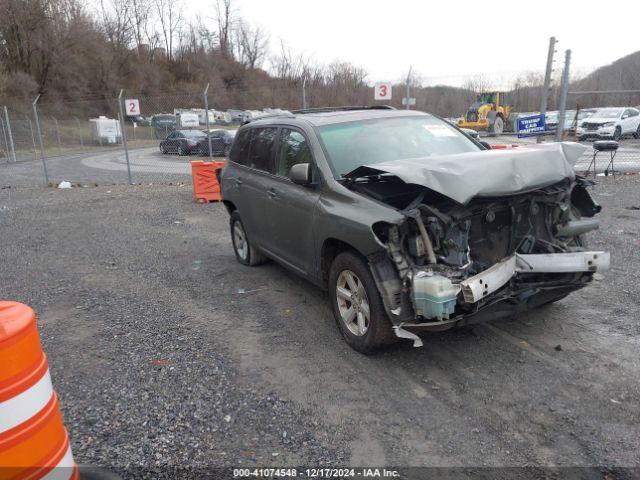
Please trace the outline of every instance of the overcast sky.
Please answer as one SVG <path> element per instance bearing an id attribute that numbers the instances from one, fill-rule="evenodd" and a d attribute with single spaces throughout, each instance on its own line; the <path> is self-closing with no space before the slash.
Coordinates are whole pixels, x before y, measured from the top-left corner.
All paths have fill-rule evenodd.
<path id="1" fill-rule="evenodd" d="M 584 73 L 640 49 L 640 4 L 635 0 L 625 0 L 600 4 L 596 11 L 587 1 L 540 0 L 532 1 L 495 0 L 487 2 L 460 0 L 413 1 L 405 0 L 384 1 L 380 0 L 234 0 L 240 15 L 254 25 L 262 25 L 270 34 L 272 50 L 277 49 L 281 38 L 294 52 L 301 52 L 321 62 L 344 60 L 365 68 L 369 74 L 368 81 L 400 80 L 411 64 L 427 84 L 439 83 L 460 84 L 465 77 L 480 74 L 487 75 L 496 82 L 520 72 L 544 70 L 549 37 L 553 35 L 559 39 L 556 67 L 560 71 L 566 48 L 572 49 L 574 71 Z M 213 16 L 213 0 L 185 0 L 189 15 L 199 12 L 204 18 Z"/>

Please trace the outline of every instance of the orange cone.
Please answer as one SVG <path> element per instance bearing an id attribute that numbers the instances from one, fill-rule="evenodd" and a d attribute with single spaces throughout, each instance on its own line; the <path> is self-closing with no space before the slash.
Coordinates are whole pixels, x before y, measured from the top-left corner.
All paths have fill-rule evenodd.
<path id="1" fill-rule="evenodd" d="M 26 305 L 16 302 L 0 301 L 0 478 L 8 480 L 33 480 L 37 479 L 58 480 L 80 479 L 78 469 L 74 462 L 67 432 L 64 426 L 57 397 L 53 389 L 46 358 L 41 347 L 34 311 Z"/>

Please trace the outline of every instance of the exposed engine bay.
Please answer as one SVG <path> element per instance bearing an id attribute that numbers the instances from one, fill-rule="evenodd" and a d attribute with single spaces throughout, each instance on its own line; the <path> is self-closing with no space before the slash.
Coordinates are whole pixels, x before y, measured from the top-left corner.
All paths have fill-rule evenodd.
<path id="1" fill-rule="evenodd" d="M 369 261 L 388 313 L 398 335 L 413 338 L 409 330 L 438 330 L 512 315 L 531 308 L 558 300 L 589 283 L 596 271 L 609 268 L 609 253 L 589 251 L 584 244 L 582 235 L 598 228 L 598 220 L 593 217 L 602 209 L 592 198 L 586 188 L 593 183 L 572 175 L 543 187 L 527 189 L 511 194 L 473 196 L 468 202 L 461 203 L 424 185 L 407 183 L 396 175 L 375 170 L 362 169 L 347 181 L 347 188 L 399 210 L 406 220 L 399 224 L 379 222 L 372 225 L 373 232 L 385 251 L 370 256 Z"/>

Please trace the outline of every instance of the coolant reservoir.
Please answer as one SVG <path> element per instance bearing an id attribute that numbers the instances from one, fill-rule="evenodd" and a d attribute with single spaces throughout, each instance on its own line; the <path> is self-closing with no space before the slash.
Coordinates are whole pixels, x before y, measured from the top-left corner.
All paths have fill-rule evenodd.
<path id="1" fill-rule="evenodd" d="M 461 287 L 452 283 L 448 278 L 428 272 L 419 272 L 413 276 L 412 291 L 412 295 L 417 315 L 421 316 L 427 319 L 448 319 L 455 309 L 457 295 L 460 291 Z"/>

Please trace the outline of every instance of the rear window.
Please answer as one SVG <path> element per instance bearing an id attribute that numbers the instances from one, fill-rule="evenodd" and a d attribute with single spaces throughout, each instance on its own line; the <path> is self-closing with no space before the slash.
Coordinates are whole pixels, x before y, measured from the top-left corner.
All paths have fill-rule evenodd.
<path id="1" fill-rule="evenodd" d="M 257 169 L 273 173 L 273 148 L 276 136 L 277 128 L 271 127 L 267 128 L 256 128 L 245 130 L 238 134 L 235 139 L 230 155 L 231 161 Z"/>
<path id="2" fill-rule="evenodd" d="M 272 152 L 277 130 L 277 128 L 259 128 L 255 130 L 251 143 L 249 166 L 260 170 L 271 172 L 273 171 L 272 164 Z"/>
<path id="3" fill-rule="evenodd" d="M 182 132 L 185 137 L 190 138 L 198 138 L 207 136 L 202 131 L 196 130 L 195 130 L 191 130 L 187 131 Z"/>
<path id="4" fill-rule="evenodd" d="M 230 159 L 232 162 L 244 165 L 248 165 L 248 160 L 251 136 L 252 130 L 246 129 L 239 133 L 234 140 L 230 154 Z"/>
<path id="5" fill-rule="evenodd" d="M 328 125 L 320 128 L 320 135 L 334 172 L 339 178 L 362 165 L 371 165 L 394 160 L 473 152 L 481 150 L 472 140 L 452 126 L 436 117 L 428 116 L 385 118 Z"/>

